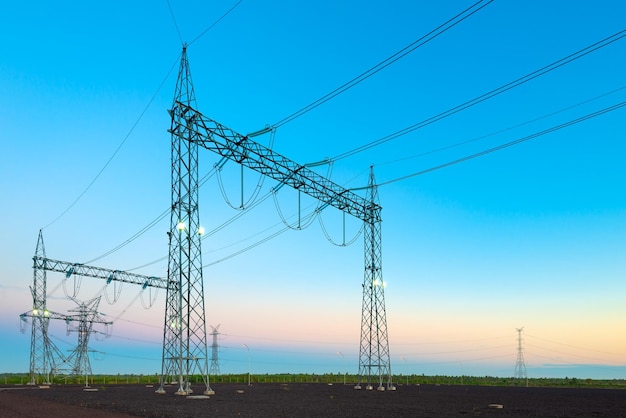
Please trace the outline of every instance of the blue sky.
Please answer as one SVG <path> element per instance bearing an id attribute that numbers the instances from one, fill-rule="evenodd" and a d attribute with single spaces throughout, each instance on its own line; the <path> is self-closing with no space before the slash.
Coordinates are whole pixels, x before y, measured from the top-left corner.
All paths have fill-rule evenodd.
<path id="1" fill-rule="evenodd" d="M 0 241 L 1 337 L 0 372 L 27 372 L 31 332 L 20 333 L 18 316 L 31 306 L 32 261 L 38 232 L 43 227 L 47 256 L 76 263 L 92 260 L 121 244 L 168 209 L 170 197 L 169 115 L 182 41 L 190 43 L 188 54 L 200 112 L 244 134 L 274 124 L 384 60 L 473 4 L 469 1 L 435 2 L 273 2 L 244 0 L 200 38 L 196 38 L 237 3 L 169 1 L 150 2 L 15 2 L 5 5 L 0 20 L 0 165 L 3 226 Z M 399 181 L 393 180 L 532 135 L 626 101 L 626 38 L 614 42 L 517 87 L 408 134 L 316 170 L 344 187 L 364 187 L 372 163 L 380 189 L 383 221 L 383 266 L 392 368 L 395 373 L 513 375 L 516 357 L 516 328 L 524 326 L 524 347 L 529 376 L 626 377 L 625 295 L 626 201 L 624 194 L 624 107 L 485 156 Z M 624 30 L 625 4 L 615 1 L 494 2 L 421 47 L 352 88 L 276 130 L 274 150 L 302 164 L 337 156 L 456 107 Z M 220 324 L 221 366 L 223 373 L 247 370 L 247 343 L 254 372 L 356 372 L 360 326 L 363 238 L 346 248 L 330 245 L 317 221 L 303 231 L 289 231 L 233 258 L 228 257 L 284 228 L 271 196 L 244 216 L 203 241 L 206 312 L 209 325 Z M 101 300 L 100 310 L 115 321 L 110 338 L 91 344 L 103 353 L 92 361 L 94 372 L 156 373 L 160 367 L 164 293 L 156 294 L 153 308 L 144 310 L 135 287 L 125 285 L 116 304 Z M 167 255 L 168 216 L 131 243 L 92 264 L 118 269 L 135 269 Z M 238 214 L 225 203 L 215 176 L 200 188 L 200 220 L 210 232 Z M 74 307 L 64 293 L 61 275 L 48 274 L 49 309 L 63 313 Z M 240 168 L 228 163 L 221 175 L 228 198 L 239 203 Z M 320 215 L 331 236 L 340 242 L 343 232 L 341 212 L 329 208 Z M 297 194 L 283 187 L 276 197 L 282 213 L 297 215 Z M 53 336 L 61 350 L 70 350 L 76 339 L 59 324 L 53 326 Z M 104 284 L 85 277 L 76 296 L 86 300 L 98 294 Z M 244 171 L 244 196 L 249 197 L 260 180 L 255 173 Z M 134 271 L 164 277 L 167 266 L 164 260 Z M 201 155 L 201 176 L 209 172 L 218 158 L 208 152 Z M 358 221 L 348 218 L 345 227 L 348 239 L 360 230 Z M 308 197 L 302 202 L 303 216 L 316 206 Z M 260 198 L 277 184 L 265 180 Z M 64 288 L 71 294 L 77 284 L 69 280 Z"/>

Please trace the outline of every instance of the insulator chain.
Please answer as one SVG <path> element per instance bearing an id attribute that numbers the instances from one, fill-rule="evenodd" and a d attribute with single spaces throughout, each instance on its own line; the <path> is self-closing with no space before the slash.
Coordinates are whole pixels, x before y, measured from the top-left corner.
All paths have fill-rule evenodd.
<path id="1" fill-rule="evenodd" d="M 25 333 L 26 328 L 28 323 L 28 319 L 27 319 L 26 315 L 20 315 L 20 331 L 22 334 Z"/>

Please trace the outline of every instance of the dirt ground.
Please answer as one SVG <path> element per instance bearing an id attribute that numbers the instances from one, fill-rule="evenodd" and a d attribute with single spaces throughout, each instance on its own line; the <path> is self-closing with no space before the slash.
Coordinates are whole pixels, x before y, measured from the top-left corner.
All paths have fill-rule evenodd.
<path id="1" fill-rule="evenodd" d="M 203 393 L 204 387 L 194 387 L 194 397 L 175 396 L 175 387 L 168 387 L 165 395 L 155 394 L 155 388 L 144 385 L 118 385 L 94 386 L 87 392 L 83 386 L 66 385 L 43 388 L 28 386 L 0 387 L 0 417 L 66 417 L 70 416 L 109 417 L 208 417 L 212 416 L 243 417 L 442 417 L 463 416 L 514 417 L 626 417 L 626 391 L 611 389 L 588 389 L 422 385 L 398 386 L 396 391 L 385 392 L 356 390 L 352 386 L 319 384 L 256 384 L 252 386 L 220 383 L 211 385 L 216 394 L 206 398 L 194 398 Z"/>

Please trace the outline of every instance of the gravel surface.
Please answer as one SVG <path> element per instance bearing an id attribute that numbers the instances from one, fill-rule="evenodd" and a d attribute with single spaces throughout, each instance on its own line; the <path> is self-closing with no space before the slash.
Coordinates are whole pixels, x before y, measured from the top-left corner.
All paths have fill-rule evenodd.
<path id="1" fill-rule="evenodd" d="M 626 391 L 615 389 L 584 389 L 425 385 L 398 386 L 397 391 L 377 391 L 355 390 L 352 386 L 319 384 L 256 384 L 252 386 L 224 383 L 211 385 L 216 394 L 206 397 L 201 395 L 204 387 L 194 387 L 194 396 L 177 396 L 173 386 L 167 388 L 167 395 L 155 394 L 155 388 L 144 385 L 110 385 L 93 387 L 86 391 L 83 386 L 62 385 L 43 388 L 24 386 L 0 387 L 0 417 L 63 417 L 72 416 L 107 417 L 208 417 L 212 416 L 229 417 L 428 417 L 478 416 L 501 417 L 626 417 Z"/>

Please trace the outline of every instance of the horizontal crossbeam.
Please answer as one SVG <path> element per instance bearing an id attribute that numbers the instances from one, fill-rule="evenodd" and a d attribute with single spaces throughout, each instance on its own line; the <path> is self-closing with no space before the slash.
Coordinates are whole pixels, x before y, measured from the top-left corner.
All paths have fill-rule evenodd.
<path id="1" fill-rule="evenodd" d="M 68 322 L 76 320 L 74 317 L 63 314 L 58 313 L 44 309 L 37 309 L 35 308 L 30 311 L 20 314 L 20 318 L 25 319 L 26 317 L 35 318 L 53 319 L 58 320 L 62 320 Z"/>
<path id="2" fill-rule="evenodd" d="M 33 268 L 41 270 L 65 273 L 67 279 L 74 274 L 81 276 L 92 277 L 107 280 L 107 283 L 114 281 L 139 285 L 144 288 L 149 287 L 167 289 L 169 281 L 163 278 L 151 276 L 146 276 L 128 272 L 86 265 L 84 264 L 55 260 L 38 256 L 33 257 L 34 263 Z M 175 287 L 176 283 L 170 282 Z"/>
<path id="3" fill-rule="evenodd" d="M 381 207 L 323 177 L 305 166 L 300 165 L 289 159 L 256 142 L 205 116 L 196 110 L 180 102 L 176 102 L 172 111 L 178 113 L 172 120 L 176 122 L 170 132 L 180 138 L 193 141 L 199 145 L 229 159 L 311 196 L 326 204 L 330 205 L 369 223 L 380 221 Z M 186 121 L 186 126 L 181 125 L 179 121 Z M 195 135 L 187 135 L 191 131 Z"/>

